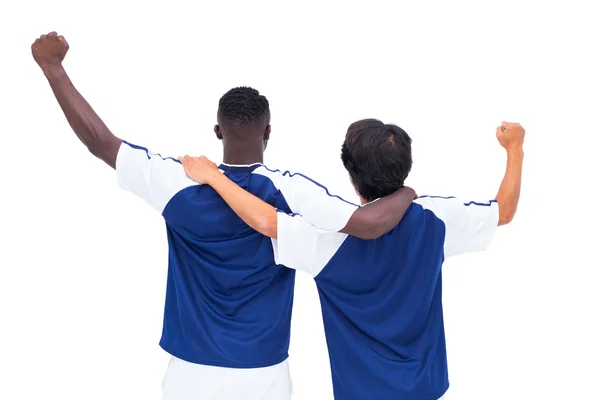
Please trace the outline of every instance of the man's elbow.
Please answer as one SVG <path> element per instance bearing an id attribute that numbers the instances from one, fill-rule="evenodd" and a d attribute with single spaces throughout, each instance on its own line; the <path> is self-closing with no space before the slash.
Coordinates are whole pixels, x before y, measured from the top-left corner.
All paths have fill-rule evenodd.
<path id="1" fill-rule="evenodd" d="M 101 157 L 102 152 L 99 146 L 92 144 L 93 145 L 87 144 L 85 144 L 89 152 L 94 156 L 98 158 L 102 158 Z"/>
<path id="2" fill-rule="evenodd" d="M 87 149 L 92 155 L 108 164 L 111 168 L 116 169 L 116 162 L 118 147 L 112 147 L 108 146 L 100 145 L 94 143 L 94 144 L 87 145 Z"/>
<path id="3" fill-rule="evenodd" d="M 498 224 L 498 226 L 501 226 L 506 225 L 512 222 L 516 213 L 516 210 L 511 210 L 507 212 L 500 212 Z"/>
<path id="4" fill-rule="evenodd" d="M 269 217 L 258 217 L 255 222 L 255 230 L 264 235 L 273 239 L 277 239 L 277 220 Z"/>

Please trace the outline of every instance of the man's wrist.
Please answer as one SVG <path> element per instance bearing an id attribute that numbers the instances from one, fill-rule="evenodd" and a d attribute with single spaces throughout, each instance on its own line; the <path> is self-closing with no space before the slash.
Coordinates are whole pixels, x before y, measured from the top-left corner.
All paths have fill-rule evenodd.
<path id="1" fill-rule="evenodd" d="M 223 179 L 225 176 L 221 171 L 217 170 L 217 171 L 206 177 L 206 184 L 207 184 L 212 187 L 214 185 L 219 183 L 219 179 Z"/>
<path id="2" fill-rule="evenodd" d="M 44 74 L 48 80 L 57 79 L 59 79 L 65 76 L 66 76 L 66 72 L 63 67 L 62 64 L 55 64 L 53 65 L 47 65 L 42 67 L 42 70 Z"/>
<path id="3" fill-rule="evenodd" d="M 519 146 L 509 147 L 506 149 L 509 157 L 523 157 L 524 153 L 523 146 L 521 145 Z"/>

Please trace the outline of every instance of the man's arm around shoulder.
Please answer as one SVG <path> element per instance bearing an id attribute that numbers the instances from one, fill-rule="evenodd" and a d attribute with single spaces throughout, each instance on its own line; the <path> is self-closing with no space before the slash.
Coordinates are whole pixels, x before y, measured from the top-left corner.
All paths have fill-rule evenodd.
<path id="1" fill-rule="evenodd" d="M 342 232 L 363 239 L 375 239 L 393 229 L 400 221 L 416 196 L 414 191 L 407 187 L 399 189 L 394 193 L 362 207 L 347 201 L 338 196 L 333 195 L 322 185 L 304 175 L 296 173 L 283 173 L 284 178 L 277 172 L 266 169 L 260 173 L 276 181 L 292 212 L 299 214 L 309 223 L 322 230 L 332 232 Z"/>
<path id="2" fill-rule="evenodd" d="M 417 196 L 414 190 L 408 187 L 402 187 L 392 194 L 357 209 L 353 214 L 345 227 L 340 232 L 363 239 L 375 239 L 387 233 L 396 227 L 403 217 L 410 206 Z"/>

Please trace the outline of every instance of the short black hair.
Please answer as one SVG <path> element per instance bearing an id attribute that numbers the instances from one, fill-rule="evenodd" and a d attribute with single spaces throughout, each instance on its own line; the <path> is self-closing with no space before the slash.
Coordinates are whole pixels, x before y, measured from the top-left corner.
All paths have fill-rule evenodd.
<path id="1" fill-rule="evenodd" d="M 370 201 L 389 195 L 404 186 L 404 182 L 410 171 L 412 166 L 411 144 L 412 140 L 404 130 L 394 124 L 385 124 L 375 119 L 366 119 L 350 124 L 342 148 L 341 158 L 358 192 L 363 199 Z"/>
<path id="2" fill-rule="evenodd" d="M 261 95 L 257 90 L 249 87 L 238 87 L 230 90 L 222 96 L 219 102 L 218 113 L 218 117 L 222 123 L 235 127 L 242 127 L 263 117 L 270 118 L 269 103 L 265 96 Z"/>

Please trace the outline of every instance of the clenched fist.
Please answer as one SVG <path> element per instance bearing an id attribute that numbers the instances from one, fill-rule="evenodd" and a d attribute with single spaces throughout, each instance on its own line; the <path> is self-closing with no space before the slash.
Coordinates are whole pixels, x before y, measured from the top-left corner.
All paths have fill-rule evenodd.
<path id="1" fill-rule="evenodd" d="M 519 123 L 515 123 L 503 122 L 501 126 L 497 127 L 496 136 L 501 146 L 507 150 L 518 149 L 522 148 L 524 142 L 525 130 Z"/>
<path id="2" fill-rule="evenodd" d="M 56 32 L 52 32 L 48 34 L 40 36 L 31 46 L 34 59 L 44 72 L 56 67 L 60 67 L 63 60 L 69 48 L 69 46 L 63 36 L 58 36 Z"/>

